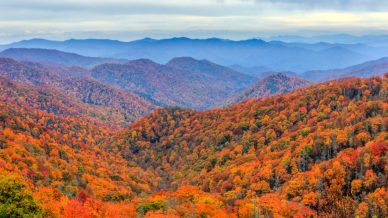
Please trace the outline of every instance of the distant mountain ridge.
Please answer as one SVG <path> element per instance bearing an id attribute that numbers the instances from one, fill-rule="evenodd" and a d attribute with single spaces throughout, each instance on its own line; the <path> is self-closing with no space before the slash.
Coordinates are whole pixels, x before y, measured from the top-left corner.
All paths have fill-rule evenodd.
<path id="1" fill-rule="evenodd" d="M 279 36 L 269 37 L 268 40 L 278 40 L 286 42 L 292 42 L 313 43 L 321 42 L 332 43 L 338 43 L 355 44 L 360 43 L 377 46 L 386 46 L 388 42 L 388 35 L 368 35 L 358 36 L 347 34 L 328 34 L 326 35 L 319 35 L 307 37 L 303 36 L 291 35 L 283 35 Z"/>
<path id="2" fill-rule="evenodd" d="M 48 64 L 61 65 L 70 67 L 74 66 L 78 66 L 88 68 L 93 67 L 100 64 L 107 63 L 121 63 L 125 61 L 115 59 L 92 57 L 88 57 L 72 53 L 65 52 L 53 49 L 29 48 L 10 48 L 5 50 L 0 53 L 0 57 L 7 57 L 15 59 L 21 61 L 26 61 L 43 63 Z"/>
<path id="3" fill-rule="evenodd" d="M 324 43 L 326 44 L 280 43 L 277 41 L 265 41 L 257 39 L 252 39 L 236 41 L 216 38 L 202 39 L 193 39 L 181 37 L 180 38 L 160 39 L 160 40 L 148 38 L 128 42 L 124 42 L 115 40 L 104 40 L 92 39 L 78 40 L 54 41 L 39 39 L 26 40 L 1 46 L 0 49 L 15 48 L 39 48 L 54 49 L 89 56 L 105 57 L 119 59 L 135 59 L 144 58 L 153 60 L 159 63 L 166 63 L 173 58 L 187 56 L 197 59 L 206 59 L 212 62 L 226 66 L 239 65 L 246 67 L 260 66 L 269 68 L 275 71 L 282 71 L 287 70 L 297 72 L 303 72 L 311 70 L 318 70 L 331 69 L 341 67 L 345 67 L 384 56 L 388 56 L 388 47 L 375 47 L 366 45 L 340 44 Z"/>
<path id="4" fill-rule="evenodd" d="M 341 69 L 324 70 L 316 71 L 310 71 L 306 72 L 301 75 L 306 79 L 317 82 L 335 79 L 343 77 L 359 77 L 363 78 L 374 76 L 382 75 L 388 72 L 388 57 L 384 57 L 377 60 L 370 61 Z"/>

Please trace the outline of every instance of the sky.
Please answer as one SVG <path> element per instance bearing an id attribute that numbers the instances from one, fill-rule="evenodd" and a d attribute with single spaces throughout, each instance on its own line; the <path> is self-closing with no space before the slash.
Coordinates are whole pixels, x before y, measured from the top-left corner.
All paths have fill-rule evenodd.
<path id="1" fill-rule="evenodd" d="M 39 38 L 62 40 L 72 38 L 107 38 L 127 41 L 146 37 L 161 38 L 180 36 L 199 38 L 218 37 L 222 38 L 239 39 L 280 35 L 298 35 L 307 36 L 323 34 L 334 34 L 345 33 L 358 35 L 379 34 L 388 34 L 388 0 L 0 0 L 0 43 L 12 42 L 24 39 Z"/>

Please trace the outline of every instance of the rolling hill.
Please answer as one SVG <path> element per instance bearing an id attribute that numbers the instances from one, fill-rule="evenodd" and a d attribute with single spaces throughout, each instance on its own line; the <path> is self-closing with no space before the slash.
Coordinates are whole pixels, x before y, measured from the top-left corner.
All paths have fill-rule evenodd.
<path id="1" fill-rule="evenodd" d="M 198 109 L 204 109 L 216 106 L 224 101 L 229 97 L 237 93 L 255 82 L 256 78 L 245 75 L 225 67 L 210 62 L 205 60 L 196 60 L 192 58 L 175 58 L 165 65 L 158 64 L 148 59 L 142 59 L 130 61 L 124 64 L 102 64 L 92 69 L 92 77 L 102 82 L 137 93 L 154 102 L 167 106 L 177 106 Z"/>
<path id="2" fill-rule="evenodd" d="M 100 109 L 105 111 L 104 115 L 100 115 L 100 119 L 105 120 L 113 126 L 124 126 L 145 115 L 155 108 L 154 104 L 135 94 L 127 91 L 118 89 L 102 83 L 89 77 L 71 78 L 64 77 L 57 74 L 57 71 L 50 71 L 50 67 L 47 68 L 40 64 L 26 63 L 19 62 L 8 58 L 0 58 L 0 76 L 23 83 L 33 85 L 50 87 L 78 100 L 79 101 L 93 107 L 100 107 Z"/>

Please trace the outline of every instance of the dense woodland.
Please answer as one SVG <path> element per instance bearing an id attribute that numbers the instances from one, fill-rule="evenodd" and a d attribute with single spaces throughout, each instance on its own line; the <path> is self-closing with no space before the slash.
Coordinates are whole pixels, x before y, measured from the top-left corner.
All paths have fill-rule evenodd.
<path id="1" fill-rule="evenodd" d="M 158 109 L 130 126 L 119 131 L 112 127 L 112 120 L 103 120 L 107 115 L 104 107 L 87 103 L 48 86 L 36 86 L 32 84 L 23 84 L 4 78 L 0 80 L 0 217 L 264 217 L 384 217 L 388 214 L 387 173 L 388 73 L 384 76 L 367 79 L 349 78 L 313 85 L 285 94 L 257 99 L 250 99 L 230 107 L 199 112 L 194 110 L 175 108 Z"/>
<path id="2" fill-rule="evenodd" d="M 344 79 L 316 85 L 287 94 L 260 99 L 252 99 L 223 110 L 214 110 L 203 112 L 175 109 L 160 110 L 134 124 L 130 129 L 113 137 L 107 144 L 121 153 L 126 160 L 132 160 L 148 171 L 152 171 L 159 176 L 159 189 L 175 190 L 183 185 L 193 185 L 206 192 L 219 194 L 227 206 L 227 212 L 243 217 L 269 213 L 286 217 L 295 214 L 329 215 L 334 217 L 371 216 L 384 217 L 387 213 L 386 175 L 387 167 L 386 161 L 387 139 L 387 75 L 383 78 L 363 79 Z M 255 202 L 265 199 L 279 199 L 275 206 Z"/>

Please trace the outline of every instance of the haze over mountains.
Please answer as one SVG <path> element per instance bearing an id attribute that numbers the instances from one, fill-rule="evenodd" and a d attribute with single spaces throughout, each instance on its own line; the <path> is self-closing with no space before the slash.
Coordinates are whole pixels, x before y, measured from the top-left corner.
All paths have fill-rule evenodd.
<path id="1" fill-rule="evenodd" d="M 272 94 L 286 92 L 302 86 L 293 83 L 289 78 L 270 80 L 260 85 L 260 80 L 255 88 L 250 87 L 254 82 L 277 73 L 267 66 L 244 66 L 235 64 L 228 68 L 206 60 L 198 60 L 191 57 L 179 57 L 171 59 L 165 64 L 160 64 L 148 59 L 129 60 L 100 57 L 89 57 L 53 49 L 31 48 L 10 48 L 0 52 L 0 57 L 14 58 L 39 71 L 53 73 L 60 77 L 79 77 L 86 78 L 80 80 L 99 82 L 103 85 L 127 92 L 145 99 L 155 106 L 177 106 L 203 110 L 225 104 L 236 103 L 248 97 L 265 97 Z M 241 49 L 245 51 L 254 51 L 259 44 L 263 48 L 268 47 L 268 51 L 277 46 L 282 49 L 300 49 L 317 52 L 348 51 L 337 44 L 322 43 L 314 44 L 273 42 L 266 42 L 259 40 L 234 41 L 217 39 L 199 40 L 194 40 L 186 38 L 176 38 L 163 40 L 145 39 L 127 43 L 118 41 L 107 40 L 70 40 L 62 42 L 58 42 L 43 40 L 31 40 L 13 44 L 17 47 L 21 45 L 29 47 L 39 46 L 48 47 L 60 47 L 65 50 L 81 50 L 97 55 L 99 51 L 107 51 L 104 55 L 109 55 L 109 51 L 117 51 L 116 45 L 127 47 L 132 44 L 137 44 L 139 49 L 148 46 L 147 54 L 152 55 L 153 51 L 168 52 L 172 55 L 176 54 L 176 48 L 181 47 L 182 53 L 189 53 L 195 50 L 217 48 L 211 52 L 220 54 L 223 49 Z M 386 57 L 338 70 L 324 70 L 306 71 L 300 74 L 289 71 L 285 74 L 291 75 L 295 78 L 299 76 L 310 81 L 323 81 L 343 77 L 353 76 L 366 77 L 374 75 L 381 75 L 387 71 Z M 40 78 L 41 74 L 34 78 L 29 74 L 29 79 L 36 79 L 35 84 L 48 84 L 51 82 L 44 81 L 49 74 Z M 362 51 L 369 47 L 361 44 L 352 45 L 345 45 L 349 49 Z M 256 65 L 255 59 L 245 59 L 252 65 Z M 293 57 L 302 58 L 299 53 L 290 53 Z M 147 113 L 147 109 L 143 110 L 139 115 Z M 169 46 L 163 51 L 159 49 L 164 46 Z M 342 59 L 348 55 L 341 54 Z M 330 58 L 324 60 L 331 62 Z M 276 90 L 269 87 L 277 87 Z M 218 47 L 222 45 L 226 47 Z"/>
<path id="2" fill-rule="evenodd" d="M 277 41 L 265 41 L 257 39 L 253 39 L 237 41 L 216 38 L 202 39 L 193 39 L 182 37 L 158 40 L 149 38 L 140 40 L 125 42 L 113 40 L 104 40 L 94 39 L 78 40 L 74 39 L 63 41 L 53 41 L 42 39 L 36 39 L 26 40 L 1 46 L 3 50 L 9 48 L 38 48 L 55 49 L 67 52 L 75 53 L 86 56 L 110 58 L 123 59 L 131 59 L 147 58 L 159 63 L 166 63 L 173 58 L 185 56 L 192 57 L 196 59 L 206 59 L 215 63 L 227 66 L 234 65 L 240 65 L 246 67 L 265 67 L 277 71 L 292 71 L 301 73 L 310 70 L 324 70 L 345 67 L 378 58 L 388 56 L 388 48 L 385 46 L 379 46 L 364 44 L 313 43 L 315 44 L 297 43 L 288 43 Z"/>
<path id="3" fill-rule="evenodd" d="M 100 64 L 109 62 L 113 62 L 117 63 L 124 62 L 124 60 L 111 59 L 107 58 L 102 58 L 88 57 L 80 55 L 73 53 L 64 52 L 57 50 L 50 49 L 32 48 L 11 48 L 5 50 L 0 53 L 0 57 L 7 57 L 22 61 L 37 62 L 45 64 L 58 65 L 69 66 L 67 67 L 78 66 L 88 68 L 93 67 Z"/>

